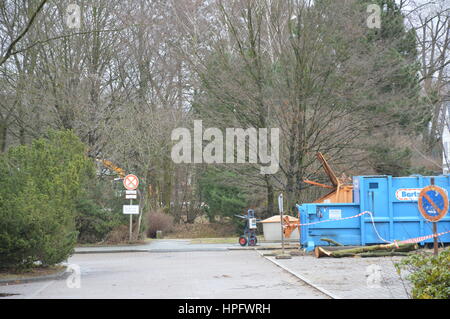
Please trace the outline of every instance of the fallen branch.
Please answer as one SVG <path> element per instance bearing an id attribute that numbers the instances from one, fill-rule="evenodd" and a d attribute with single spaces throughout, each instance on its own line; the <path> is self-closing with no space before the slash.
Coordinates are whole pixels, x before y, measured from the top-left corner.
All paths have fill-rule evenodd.
<path id="1" fill-rule="evenodd" d="M 327 242 L 330 244 L 337 246 L 343 246 L 342 244 L 331 239 L 327 238 L 322 238 L 319 240 Z"/>
<path id="2" fill-rule="evenodd" d="M 382 251 L 377 251 L 375 252 L 370 252 L 358 254 L 357 256 L 364 258 L 371 257 L 380 257 L 399 256 L 407 256 L 411 254 L 407 252 L 389 251 L 384 252 Z"/>
<path id="3" fill-rule="evenodd" d="M 333 257 L 337 258 L 355 256 L 364 253 L 381 251 L 384 252 L 406 252 L 411 251 L 417 249 L 417 244 L 400 244 L 398 248 L 393 244 L 385 244 L 381 245 L 364 246 L 355 248 L 336 250 L 330 250 L 323 247 L 316 247 L 314 253 L 317 258 L 324 257 Z"/>

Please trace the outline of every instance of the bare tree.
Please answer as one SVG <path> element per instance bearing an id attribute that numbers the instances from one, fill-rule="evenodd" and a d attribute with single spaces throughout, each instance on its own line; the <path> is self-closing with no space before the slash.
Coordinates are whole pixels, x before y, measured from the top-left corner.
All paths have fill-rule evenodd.
<path id="1" fill-rule="evenodd" d="M 32 26 L 37 16 L 47 2 L 47 0 L 41 0 L 37 5 L 36 9 L 29 9 L 28 12 L 30 17 L 23 28 L 23 30 L 17 35 L 12 34 L 11 29 L 7 30 L 4 29 L 0 31 L 0 37 L 2 43 L 0 59 L 0 67 L 13 55 L 17 54 L 17 51 L 14 51 L 18 43 L 22 40 L 28 32 Z M 0 24 L 8 24 L 8 16 L 10 16 L 11 8 L 7 2 L 0 5 L 0 10 L 2 13 L 2 19 Z M 3 50 L 3 44 L 4 42 L 3 35 L 7 33 L 11 41 L 5 50 Z M 16 20 L 15 23 L 19 23 Z"/>
<path id="2" fill-rule="evenodd" d="M 448 98 L 450 59 L 450 9 L 447 1 L 442 0 L 428 3 L 421 3 L 417 1 L 410 1 L 404 10 L 410 27 L 414 29 L 418 46 L 418 51 L 421 65 L 420 74 L 420 80 L 423 89 L 423 93 L 427 100 L 429 106 L 431 122 L 425 142 L 429 145 L 428 151 L 431 151 L 436 145 L 440 145 L 441 138 L 446 116 L 445 103 Z M 441 150 L 441 146 L 437 149 Z"/>

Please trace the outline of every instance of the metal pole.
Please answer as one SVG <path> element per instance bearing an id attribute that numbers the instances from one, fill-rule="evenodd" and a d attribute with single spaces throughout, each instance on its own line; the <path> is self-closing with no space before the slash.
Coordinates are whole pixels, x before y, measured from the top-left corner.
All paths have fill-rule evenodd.
<path id="1" fill-rule="evenodd" d="M 432 223 L 433 225 L 434 244 L 434 255 L 438 255 L 438 239 L 436 235 L 437 233 L 437 222 L 434 222 Z"/>
<path id="2" fill-rule="evenodd" d="M 130 218 L 129 231 L 129 242 L 133 241 L 132 240 L 132 214 L 130 214 Z M 132 199 L 130 199 L 130 205 L 132 205 Z"/>
<path id="3" fill-rule="evenodd" d="M 437 222 L 432 222 L 432 228 L 434 237 L 433 240 L 433 253 L 434 255 L 438 255 L 438 240 L 436 235 L 437 233 Z M 431 185 L 433 185 L 435 184 L 434 177 L 431 177 Z"/>
<path id="4" fill-rule="evenodd" d="M 283 220 L 283 212 L 281 212 L 280 215 L 281 232 L 282 249 L 282 253 L 284 256 L 284 237 Z"/>
<path id="5" fill-rule="evenodd" d="M 283 256 L 284 254 L 284 237 L 283 220 L 283 196 L 281 193 L 279 196 L 279 203 L 280 217 L 281 235 L 282 251 Z"/>

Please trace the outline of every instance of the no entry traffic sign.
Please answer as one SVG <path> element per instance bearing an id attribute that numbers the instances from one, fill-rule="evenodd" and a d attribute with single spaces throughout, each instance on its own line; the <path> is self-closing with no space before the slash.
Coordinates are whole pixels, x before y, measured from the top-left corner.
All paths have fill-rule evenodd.
<path id="1" fill-rule="evenodd" d="M 443 218 L 447 213 L 449 204 L 447 195 L 444 189 L 440 187 L 434 185 L 430 185 L 422 189 L 419 195 L 418 202 L 418 206 L 419 210 L 424 218 L 432 222 L 436 222 Z"/>
<path id="2" fill-rule="evenodd" d="M 132 174 L 130 174 L 126 176 L 123 181 L 124 187 L 128 190 L 134 190 L 138 188 L 139 182 L 138 178 L 134 175 Z"/>

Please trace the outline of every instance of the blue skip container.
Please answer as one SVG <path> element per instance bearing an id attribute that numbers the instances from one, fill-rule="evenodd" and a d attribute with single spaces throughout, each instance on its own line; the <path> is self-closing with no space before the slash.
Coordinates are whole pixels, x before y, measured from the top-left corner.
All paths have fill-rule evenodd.
<path id="1" fill-rule="evenodd" d="M 329 245 L 320 238 L 329 238 L 345 245 L 365 245 L 386 243 L 383 239 L 390 242 L 397 240 L 404 240 L 433 234 L 432 229 L 432 223 L 423 218 L 418 208 L 418 197 L 422 188 L 431 185 L 431 178 L 434 178 L 434 184 L 444 189 L 448 193 L 450 189 L 450 175 L 430 177 L 416 175 L 407 177 L 377 176 L 353 176 L 353 203 L 313 203 L 297 205 L 301 225 L 331 219 L 339 219 L 354 216 L 366 211 L 371 211 L 373 218 L 373 222 L 369 213 L 358 217 L 303 226 L 300 227 L 300 243 L 308 251 L 314 250 L 314 246 Z M 437 223 L 437 233 L 450 231 L 450 214 L 448 214 Z M 450 233 L 438 237 L 438 243 L 450 243 Z M 433 238 L 420 242 L 421 245 L 433 242 Z"/>

